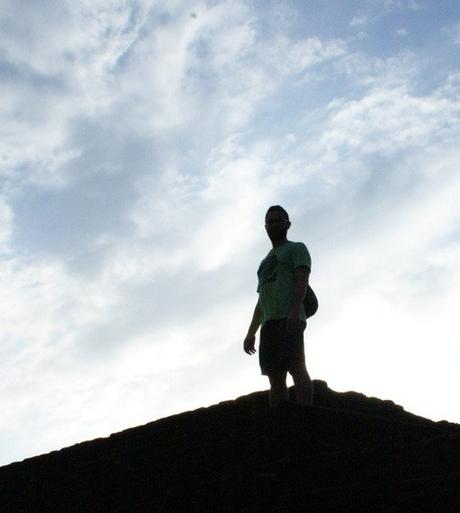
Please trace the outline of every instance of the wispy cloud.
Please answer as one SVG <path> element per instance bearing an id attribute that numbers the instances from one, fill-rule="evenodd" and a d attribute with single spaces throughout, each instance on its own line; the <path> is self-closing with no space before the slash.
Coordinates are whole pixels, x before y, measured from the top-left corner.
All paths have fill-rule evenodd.
<path id="1" fill-rule="evenodd" d="M 454 43 L 456 44 L 460 44 L 460 23 L 453 28 L 447 31 L 450 33 L 450 34 Z"/>
<path id="2" fill-rule="evenodd" d="M 367 24 L 368 20 L 368 16 L 364 14 L 360 14 L 362 15 L 356 15 L 352 17 L 350 24 L 350 26 L 354 27 Z"/>

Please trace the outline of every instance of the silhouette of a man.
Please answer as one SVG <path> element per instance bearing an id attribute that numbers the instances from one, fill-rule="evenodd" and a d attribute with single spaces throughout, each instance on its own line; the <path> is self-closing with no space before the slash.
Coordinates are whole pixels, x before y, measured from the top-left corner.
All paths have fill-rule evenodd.
<path id="1" fill-rule="evenodd" d="M 262 261 L 257 272 L 259 297 L 248 332 L 243 344 L 244 351 L 250 355 L 255 353 L 255 335 L 260 325 L 259 363 L 262 375 L 267 375 L 270 382 L 270 407 L 275 407 L 289 399 L 286 381 L 287 372 L 291 373 L 295 386 L 296 402 L 311 406 L 313 399 L 313 389 L 311 380 L 306 368 L 303 335 L 306 325 L 306 318 L 303 303 L 311 267 L 311 260 L 307 247 L 301 242 L 294 242 L 287 240 L 287 232 L 291 225 L 287 212 L 280 205 L 269 207 L 265 217 L 265 227 L 273 248 Z"/>

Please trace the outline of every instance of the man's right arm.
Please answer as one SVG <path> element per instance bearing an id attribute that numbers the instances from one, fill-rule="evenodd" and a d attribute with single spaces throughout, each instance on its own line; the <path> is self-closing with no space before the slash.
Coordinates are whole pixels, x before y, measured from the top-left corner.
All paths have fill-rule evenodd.
<path id="1" fill-rule="evenodd" d="M 254 312 L 252 320 L 250 326 L 248 330 L 248 335 L 252 336 L 256 336 L 255 335 L 261 323 L 262 316 L 262 312 L 259 301 L 258 301 L 254 310 Z"/>
<path id="2" fill-rule="evenodd" d="M 259 302 L 258 302 L 255 308 L 252 320 L 247 334 L 243 344 L 244 351 L 249 354 L 253 354 L 256 352 L 255 347 L 255 335 L 261 323 L 262 311 Z"/>

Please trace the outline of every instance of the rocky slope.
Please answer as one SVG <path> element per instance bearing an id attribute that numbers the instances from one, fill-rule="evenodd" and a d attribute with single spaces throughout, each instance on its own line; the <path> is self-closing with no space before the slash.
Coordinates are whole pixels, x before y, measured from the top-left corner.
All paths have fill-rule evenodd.
<path id="1" fill-rule="evenodd" d="M 353 392 L 337 393 L 328 388 L 325 382 L 315 381 L 315 404 L 311 408 L 289 402 L 275 411 L 268 409 L 268 391 L 258 392 L 230 401 L 165 418 L 101 438 L 0 467 L 0 511 L 7 513 L 73 513 L 222 512 L 378 512 L 460 512 L 460 425 L 447 422 L 434 422 L 409 413 L 390 401 L 383 401 Z"/>

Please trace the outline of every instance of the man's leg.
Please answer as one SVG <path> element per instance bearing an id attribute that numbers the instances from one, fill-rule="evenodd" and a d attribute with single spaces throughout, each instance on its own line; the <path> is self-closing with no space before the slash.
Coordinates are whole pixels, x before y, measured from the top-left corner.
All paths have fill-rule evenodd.
<path id="1" fill-rule="evenodd" d="M 286 379 L 287 371 L 279 371 L 275 372 L 271 372 L 268 376 L 270 383 L 270 407 L 273 408 L 279 405 L 281 402 L 289 400 L 289 396 L 288 391 L 286 384 Z"/>
<path id="2" fill-rule="evenodd" d="M 292 376 L 294 382 L 296 395 L 296 402 L 300 404 L 308 405 L 312 405 L 313 401 L 313 385 L 309 375 L 306 368 L 305 362 L 296 362 L 295 364 L 289 371 Z"/>

